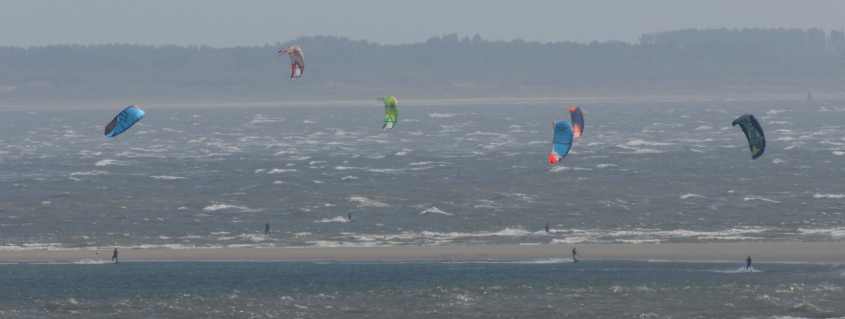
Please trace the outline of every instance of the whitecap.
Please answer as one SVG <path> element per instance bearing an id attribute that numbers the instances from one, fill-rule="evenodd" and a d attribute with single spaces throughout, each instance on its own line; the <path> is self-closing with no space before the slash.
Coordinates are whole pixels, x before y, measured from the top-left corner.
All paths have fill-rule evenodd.
<path id="1" fill-rule="evenodd" d="M 845 198 L 845 194 L 823 194 L 817 193 L 813 195 L 813 198 L 818 199 L 840 199 Z"/>
<path id="2" fill-rule="evenodd" d="M 454 214 L 444 211 L 435 206 L 431 206 L 433 207 L 424 210 L 419 213 L 419 215 L 436 214 L 438 214 L 448 216 L 453 216 Z"/>
<path id="3" fill-rule="evenodd" d="M 104 159 L 102 160 L 95 162 L 95 166 L 99 167 L 112 166 L 124 166 L 129 164 L 125 162 L 112 159 Z"/>
<path id="4" fill-rule="evenodd" d="M 324 218 L 319 220 L 315 220 L 314 223 L 347 223 L 351 222 L 345 217 L 341 216 L 335 216 L 337 217 L 329 218 Z"/>
<path id="5" fill-rule="evenodd" d="M 176 176 L 161 175 L 159 176 L 151 176 L 149 177 L 155 179 L 160 180 L 184 180 L 188 178 Z"/>
<path id="6" fill-rule="evenodd" d="M 90 265 L 109 264 L 113 262 L 109 260 L 88 259 L 83 259 L 76 261 L 72 262 L 72 264 L 85 265 Z"/>
<path id="7" fill-rule="evenodd" d="M 291 172 L 295 172 L 298 170 L 296 169 L 282 169 L 274 168 L 266 172 L 268 174 L 279 174 Z"/>
<path id="8" fill-rule="evenodd" d="M 782 203 L 779 201 L 764 197 L 755 195 L 748 195 L 750 196 L 746 196 L 742 199 L 745 201 L 762 201 L 772 203 Z"/>
<path id="9" fill-rule="evenodd" d="M 386 203 L 371 199 L 361 196 L 352 196 L 347 199 L 351 202 L 356 203 L 358 207 L 362 208 L 364 207 L 368 207 L 381 208 L 388 207 L 390 206 Z"/>
<path id="10" fill-rule="evenodd" d="M 245 213 L 250 213 L 263 211 L 260 209 L 254 209 L 244 206 L 240 206 L 222 203 L 212 203 L 212 204 L 203 208 L 203 211 L 209 212 L 224 211 L 235 211 Z"/>
<path id="11" fill-rule="evenodd" d="M 688 193 L 680 196 L 680 199 L 698 198 L 705 198 L 707 197 L 699 194 L 689 193 Z"/>
<path id="12" fill-rule="evenodd" d="M 821 236 L 827 236 L 833 238 L 841 238 L 845 237 L 845 227 L 838 227 L 834 228 L 799 228 L 797 231 L 803 235 L 807 235 L 812 236 L 812 235 Z"/>

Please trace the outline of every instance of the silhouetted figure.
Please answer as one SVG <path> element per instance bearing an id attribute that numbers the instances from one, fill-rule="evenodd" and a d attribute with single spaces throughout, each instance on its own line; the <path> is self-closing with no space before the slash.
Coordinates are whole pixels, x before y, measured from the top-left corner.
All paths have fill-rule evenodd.
<path id="1" fill-rule="evenodd" d="M 114 248 L 112 258 L 112 262 L 115 264 L 119 263 L 118 262 L 118 249 L 116 248 Z"/>
<path id="2" fill-rule="evenodd" d="M 752 269 L 752 259 L 749 255 L 746 260 L 746 266 L 745 268 L 747 271 Z"/>
<path id="3" fill-rule="evenodd" d="M 269 235 L 270 233 L 270 224 L 268 223 L 265 224 L 264 233 L 265 235 Z"/>
<path id="4" fill-rule="evenodd" d="M 573 247 L 571 252 L 572 256 L 572 259 L 573 263 L 577 263 L 578 262 L 577 255 L 577 251 L 575 247 Z"/>
<path id="5" fill-rule="evenodd" d="M 348 222 L 352 222 L 352 216 L 351 212 L 348 212 L 347 217 Z"/>
<path id="6" fill-rule="evenodd" d="M 546 223 L 545 226 L 545 231 L 546 233 L 550 233 L 550 227 L 549 223 Z"/>

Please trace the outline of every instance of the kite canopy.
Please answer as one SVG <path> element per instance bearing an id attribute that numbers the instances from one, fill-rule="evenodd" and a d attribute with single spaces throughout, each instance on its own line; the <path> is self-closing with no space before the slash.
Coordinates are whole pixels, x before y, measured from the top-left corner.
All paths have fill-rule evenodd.
<path id="1" fill-rule="evenodd" d="M 555 164 L 557 163 L 568 154 L 571 148 L 573 140 L 573 131 L 569 122 L 569 121 L 562 120 L 554 122 L 553 145 L 552 151 L 549 155 L 549 164 Z"/>
<path id="2" fill-rule="evenodd" d="M 752 154 L 752 159 L 756 159 L 761 156 L 762 156 L 765 150 L 766 143 L 764 133 L 762 127 L 754 116 L 750 114 L 745 114 L 736 119 L 732 122 L 732 126 L 740 125 L 747 139 L 751 154 Z"/>
<path id="3" fill-rule="evenodd" d="M 130 128 L 144 117 L 145 112 L 139 108 L 133 105 L 130 105 L 120 112 L 114 118 L 105 128 L 104 136 L 113 138 L 121 134 Z"/>
<path id="4" fill-rule="evenodd" d="M 297 46 L 289 46 L 291 47 L 284 48 L 278 51 L 280 55 L 281 54 L 285 53 L 289 55 L 291 66 L 291 79 L 301 78 L 303 74 L 305 66 L 304 59 L 304 54 L 301 47 Z"/>
<path id="5" fill-rule="evenodd" d="M 571 117 L 572 129 L 574 137 L 578 138 L 582 136 L 584 129 L 584 119 L 583 114 L 580 107 L 573 106 L 569 108 L 569 110 Z"/>
<path id="6" fill-rule="evenodd" d="M 397 108 L 398 100 L 393 96 L 383 97 L 383 100 L 385 109 L 384 122 L 383 129 L 390 129 L 394 127 L 398 120 L 398 106 Z"/>

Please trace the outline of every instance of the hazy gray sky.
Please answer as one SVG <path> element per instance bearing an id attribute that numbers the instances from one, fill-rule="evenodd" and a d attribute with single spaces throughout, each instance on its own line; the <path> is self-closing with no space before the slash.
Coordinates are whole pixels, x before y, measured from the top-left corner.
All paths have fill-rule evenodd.
<path id="1" fill-rule="evenodd" d="M 0 0 L 0 45 L 24 46 L 63 43 L 85 43 L 206 44 L 216 46 L 250 45 L 281 42 L 303 35 L 336 35 L 387 43 L 402 43 L 422 41 L 434 35 L 453 33 L 469 35 L 477 33 L 488 39 L 522 39 L 545 41 L 635 40 L 643 33 L 693 27 L 817 27 L 841 30 L 845 25 L 845 1 L 829 0 L 617 0 L 520 0 L 331 0 L 89 0 Z"/>

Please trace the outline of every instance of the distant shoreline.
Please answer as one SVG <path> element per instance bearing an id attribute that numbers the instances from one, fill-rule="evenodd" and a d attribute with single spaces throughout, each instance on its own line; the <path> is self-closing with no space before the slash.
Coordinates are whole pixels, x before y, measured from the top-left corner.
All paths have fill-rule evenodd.
<path id="1" fill-rule="evenodd" d="M 197 248 L 174 249 L 160 248 L 126 248 L 120 250 L 120 262 L 416 262 L 523 261 L 554 259 L 569 259 L 571 247 L 577 247 L 579 258 L 584 261 L 619 260 L 630 261 L 691 262 L 742 262 L 749 255 L 758 263 L 790 263 L 835 264 L 845 263 L 845 242 L 825 241 L 819 242 L 777 241 L 770 242 L 690 243 L 548 245 L 488 245 L 422 246 L 358 247 L 335 247 Z M 80 248 L 76 249 L 44 249 L 0 251 L 0 263 L 105 263 L 111 260 L 111 248 Z"/>
<path id="2" fill-rule="evenodd" d="M 577 104 L 619 104 L 642 103 L 687 103 L 691 102 L 704 103 L 769 102 L 775 101 L 805 103 L 806 97 L 805 92 L 737 94 L 705 92 L 700 94 L 642 94 L 634 95 L 576 94 L 565 96 L 492 96 L 441 97 L 398 96 L 401 106 L 434 106 L 505 105 L 524 106 L 558 104 L 562 105 Z M 375 97 L 369 99 L 352 97 L 346 98 L 299 98 L 290 100 L 272 99 L 218 99 L 206 100 L 199 98 L 123 98 L 106 97 L 101 99 L 71 99 L 65 100 L 57 99 L 6 101 L 0 100 L 0 111 L 42 111 L 65 110 L 112 110 L 121 106 L 136 104 L 150 110 L 165 109 L 263 108 L 330 107 L 367 107 L 380 104 Z M 845 100 L 845 93 L 831 93 L 826 94 L 818 94 L 814 96 L 821 101 L 829 100 L 838 101 Z"/>

